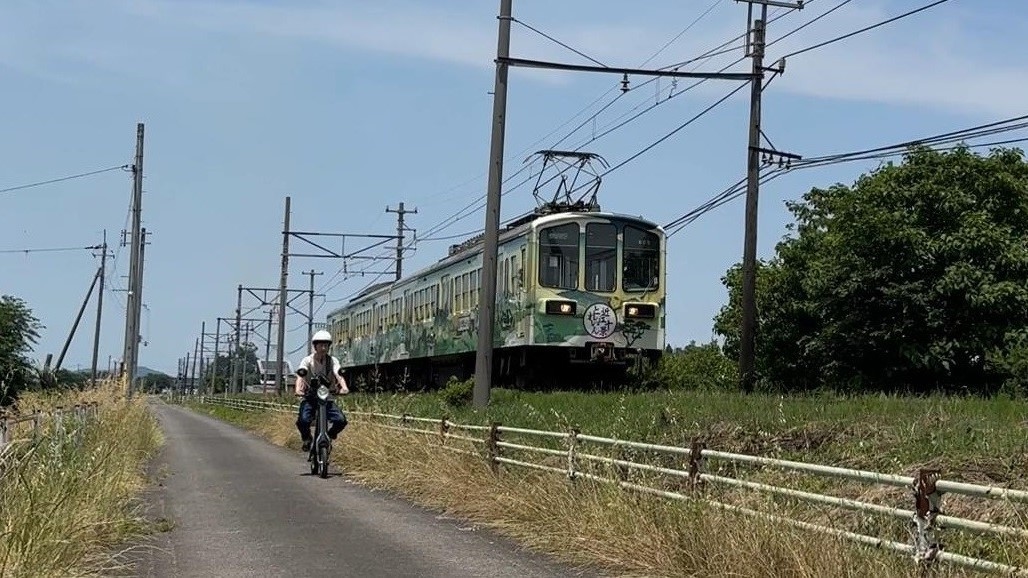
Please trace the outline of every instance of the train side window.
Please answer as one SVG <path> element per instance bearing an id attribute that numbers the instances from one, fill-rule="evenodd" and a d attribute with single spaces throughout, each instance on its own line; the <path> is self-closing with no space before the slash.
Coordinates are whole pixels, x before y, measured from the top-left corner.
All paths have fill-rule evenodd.
<path id="1" fill-rule="evenodd" d="M 624 229 L 623 240 L 624 245 L 623 252 L 623 288 L 627 291 L 651 291 L 659 287 L 660 247 L 660 239 L 657 234 L 627 224 Z"/>
<path id="2" fill-rule="evenodd" d="M 586 226 L 585 272 L 587 291 L 612 292 L 615 288 L 617 234 L 617 229 L 614 224 L 604 223 L 591 223 Z"/>
<path id="3" fill-rule="evenodd" d="M 579 259 L 579 228 L 577 223 L 568 223 L 545 228 L 540 230 L 539 252 L 539 284 L 545 287 L 564 289 L 577 289 L 578 285 Z"/>

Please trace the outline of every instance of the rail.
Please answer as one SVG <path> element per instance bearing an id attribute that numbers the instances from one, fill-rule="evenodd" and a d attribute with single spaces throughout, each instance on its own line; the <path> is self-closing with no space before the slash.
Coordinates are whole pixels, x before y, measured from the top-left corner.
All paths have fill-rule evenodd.
<path id="1" fill-rule="evenodd" d="M 448 419 L 371 412 L 349 411 L 350 415 L 366 417 L 371 425 L 439 440 L 443 449 L 474 455 L 484 453 L 445 445 L 449 439 L 481 445 L 489 465 L 497 472 L 501 464 L 563 474 L 572 480 L 581 478 L 616 485 L 622 488 L 674 500 L 697 500 L 720 509 L 843 538 L 859 543 L 909 555 L 920 564 L 927 566 L 937 561 L 1009 576 L 1028 577 L 1028 568 L 945 551 L 935 536 L 936 529 L 945 528 L 1028 541 L 1028 529 L 942 514 L 943 494 L 950 494 L 1028 504 L 1028 491 L 1024 490 L 943 480 L 939 470 L 919 470 L 916 476 L 906 476 L 713 450 L 696 441 L 689 447 L 661 445 L 583 434 L 576 429 L 560 432 L 506 426 L 496 423 L 486 426 L 453 422 Z M 905 543 L 784 517 L 707 498 L 702 489 L 705 484 L 719 485 L 788 497 L 811 503 L 876 514 L 909 522 L 911 541 Z M 910 490 L 913 499 L 913 510 L 707 473 L 704 469 L 709 459 L 751 466 L 771 467 L 811 475 Z M 586 472 L 579 465 L 581 460 L 677 478 L 688 490 L 675 492 Z M 666 467 L 583 452 L 584 444 L 649 451 L 686 459 L 685 468 Z M 246 411 L 296 411 L 297 405 L 222 397 L 201 397 L 201 403 L 214 403 Z M 501 455 L 502 449 L 561 458 L 565 465 L 561 467 Z M 523 440 L 518 443 L 501 439 L 504 434 L 558 440 L 567 445 L 565 449 L 533 446 Z M 482 439 L 453 431 L 486 433 Z M 419 424 L 431 425 L 434 429 L 423 429 Z"/>

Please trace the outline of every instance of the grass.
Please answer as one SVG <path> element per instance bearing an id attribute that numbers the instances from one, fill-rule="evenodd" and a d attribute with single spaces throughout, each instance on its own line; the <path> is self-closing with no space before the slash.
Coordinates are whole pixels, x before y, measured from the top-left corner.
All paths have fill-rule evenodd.
<path id="1" fill-rule="evenodd" d="M 971 398 L 819 395 L 787 397 L 716 392 L 669 391 L 631 394 L 529 393 L 495 389 L 487 411 L 449 405 L 442 394 L 398 395 L 353 395 L 344 400 L 347 409 L 441 417 L 464 423 L 486 424 L 492 421 L 534 429 L 565 430 L 572 426 L 595 435 L 687 446 L 696 438 L 705 441 L 708 448 L 909 475 L 924 467 L 940 467 L 944 479 L 1028 489 L 1028 403 L 1009 399 L 985 400 Z M 910 576 L 914 564 L 900 555 L 880 553 L 801 530 L 785 529 L 698 505 L 669 502 L 579 480 L 572 484 L 559 475 L 505 468 L 501 476 L 492 475 L 482 459 L 447 453 L 425 438 L 366 426 L 353 418 L 339 455 L 348 474 L 368 485 L 394 490 L 417 502 L 491 526 L 535 548 L 562 556 L 576 564 L 596 563 L 627 574 L 707 576 Z M 849 511 L 812 507 L 800 502 L 743 491 L 710 491 L 716 499 L 822 524 L 908 542 L 904 523 Z M 723 466 L 711 461 L 706 471 L 912 509 L 910 491 L 790 474 L 779 470 Z M 1024 540 L 984 538 L 944 530 L 941 534 L 948 550 L 1028 566 L 1028 544 Z M 299 447 L 292 416 L 251 414 L 203 405 L 204 410 L 249 428 L 282 445 Z M 995 501 L 976 501 L 947 495 L 943 505 L 945 514 L 976 518 L 1025 528 L 1028 510 Z M 941 576 L 975 575 L 943 567 Z M 618 457 L 637 458 L 636 452 L 621 452 Z M 533 445 L 544 445 L 540 439 L 521 438 Z M 563 467 L 561 457 L 550 465 Z"/>
<path id="2" fill-rule="evenodd" d="M 0 577 L 88 576 L 103 575 L 124 565 L 122 555 L 115 550 L 128 541 L 152 531 L 151 525 L 142 518 L 136 498 L 147 484 L 143 465 L 161 443 L 157 424 L 146 408 L 145 398 L 124 399 L 117 384 L 109 383 L 95 390 L 44 395 L 27 394 L 18 401 L 22 413 L 94 401 L 100 403 L 97 420 L 76 424 L 66 416 L 63 431 L 58 431 L 50 419 L 45 420 L 38 443 L 26 440 L 15 442 L 0 458 Z"/>

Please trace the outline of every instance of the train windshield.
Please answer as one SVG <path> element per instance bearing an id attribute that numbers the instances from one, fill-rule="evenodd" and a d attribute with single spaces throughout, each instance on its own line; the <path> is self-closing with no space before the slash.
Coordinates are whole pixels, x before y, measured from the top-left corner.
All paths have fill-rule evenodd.
<path id="1" fill-rule="evenodd" d="M 660 247 L 658 235 L 648 231 L 627 224 L 624 229 L 623 239 L 624 245 L 624 268 L 623 287 L 625 291 L 650 291 L 659 288 Z"/>
<path id="2" fill-rule="evenodd" d="M 562 289 L 577 289 L 578 285 L 579 257 L 579 227 L 575 222 L 541 229 L 540 234 L 540 248 L 539 272 L 540 286 Z"/>
<path id="3" fill-rule="evenodd" d="M 616 262 L 617 228 L 615 224 L 601 223 L 591 223 L 586 226 L 586 247 L 585 252 L 586 274 L 586 291 L 613 292 L 616 286 L 615 276 Z"/>

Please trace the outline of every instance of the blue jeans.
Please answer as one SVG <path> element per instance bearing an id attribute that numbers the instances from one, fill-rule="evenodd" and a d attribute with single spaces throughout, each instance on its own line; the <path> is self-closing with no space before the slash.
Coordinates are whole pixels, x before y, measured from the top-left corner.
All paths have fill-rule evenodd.
<path id="1" fill-rule="evenodd" d="M 316 419 L 317 401 L 313 401 L 306 397 L 301 400 L 296 424 L 301 436 L 304 441 L 312 439 L 310 428 L 312 422 Z M 328 435 L 334 440 L 337 436 L 346 426 L 348 422 L 346 417 L 333 401 L 329 401 L 327 405 L 327 416 L 329 423 Z"/>

